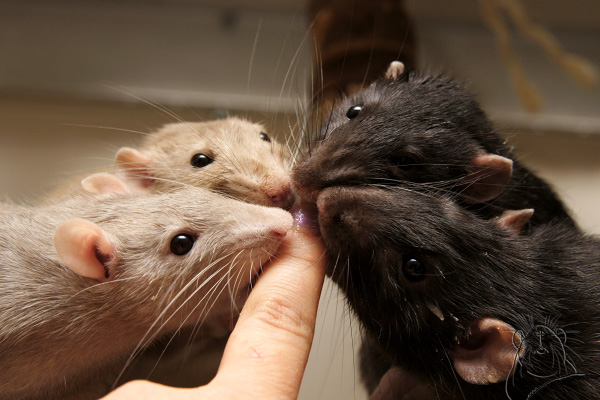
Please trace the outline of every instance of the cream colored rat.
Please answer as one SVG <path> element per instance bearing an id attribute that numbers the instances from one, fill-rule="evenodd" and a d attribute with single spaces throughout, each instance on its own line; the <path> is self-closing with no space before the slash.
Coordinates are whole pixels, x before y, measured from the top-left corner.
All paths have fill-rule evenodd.
<path id="1" fill-rule="evenodd" d="M 136 149 L 128 147 L 121 148 L 116 154 L 114 166 L 101 172 L 113 172 L 134 190 L 145 193 L 166 192 L 189 185 L 201 187 L 252 203 L 289 209 L 295 200 L 290 183 L 290 154 L 286 147 L 265 133 L 265 129 L 262 125 L 234 117 L 225 119 L 203 122 L 183 122 L 168 124 L 145 137 L 143 143 Z M 71 184 L 57 189 L 46 197 L 43 203 L 50 203 L 70 197 L 74 192 L 80 191 L 80 178 L 72 180 Z"/>
<path id="2" fill-rule="evenodd" d="M 138 148 L 123 147 L 116 153 L 114 165 L 105 169 L 120 179 L 72 179 L 70 184 L 59 188 L 46 197 L 43 204 L 50 204 L 67 199 L 83 191 L 101 194 L 115 190 L 115 186 L 126 185 L 128 189 L 140 196 L 155 193 L 165 193 L 191 186 L 202 187 L 229 197 L 256 204 L 289 209 L 295 200 L 290 183 L 290 156 L 288 148 L 266 134 L 264 126 L 241 118 L 231 117 L 226 119 L 203 122 L 183 122 L 168 124 L 146 136 Z M 182 386 L 193 386 L 206 383 L 214 376 L 232 323 L 229 318 L 204 321 L 197 327 L 183 329 L 179 335 L 163 337 L 124 369 L 121 382 L 132 379 L 145 378 L 167 384 Z"/>
<path id="3" fill-rule="evenodd" d="M 263 264 L 272 257 L 294 221 L 289 213 L 278 208 L 259 206 L 224 197 L 201 188 L 189 187 L 170 193 L 141 196 L 108 175 L 96 175 L 85 181 L 88 186 L 104 193 L 98 196 L 78 194 L 63 202 L 47 206 L 29 207 L 0 203 L 0 371 L 0 399 L 92 399 L 107 392 L 132 354 L 158 336 L 197 323 L 205 318 L 231 314 L 233 301 L 244 297 Z"/>

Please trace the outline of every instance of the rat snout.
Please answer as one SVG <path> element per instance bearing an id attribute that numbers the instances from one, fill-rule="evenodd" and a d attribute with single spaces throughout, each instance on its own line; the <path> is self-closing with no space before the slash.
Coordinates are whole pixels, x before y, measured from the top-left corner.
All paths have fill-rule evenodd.
<path id="1" fill-rule="evenodd" d="M 350 153 L 339 151 L 326 158 L 325 152 L 321 151 L 320 153 L 299 164 L 292 173 L 292 183 L 294 188 L 302 198 L 310 202 L 316 202 L 322 191 L 329 187 L 342 186 L 352 186 L 361 185 L 367 182 L 367 175 L 363 164 Z"/>
<path id="2" fill-rule="evenodd" d="M 387 232 L 391 216 L 381 211 L 384 201 L 385 191 L 365 186 L 347 186 L 345 187 L 334 187 L 323 189 L 317 200 L 318 218 L 324 240 L 332 247 L 343 248 L 351 252 L 357 252 L 366 251 L 370 254 L 374 246 L 381 246 L 382 237 L 381 232 Z"/>
<path id="3" fill-rule="evenodd" d="M 326 142 L 322 142 L 317 148 L 313 150 L 310 156 L 297 164 L 292 173 L 292 183 L 294 188 L 302 198 L 309 202 L 316 203 L 321 191 L 328 187 L 347 184 L 352 175 L 347 173 L 347 164 L 351 157 L 343 148 L 337 148 L 336 143 Z"/>
<path id="4" fill-rule="evenodd" d="M 348 212 L 354 213 L 354 210 L 360 210 L 363 197 L 361 194 L 366 190 L 362 187 L 342 186 L 324 188 L 319 194 L 316 203 L 319 214 L 327 218 L 332 218 L 338 215 L 346 214 Z"/>
<path id="5" fill-rule="evenodd" d="M 293 218 L 290 213 L 280 208 L 270 207 L 256 206 L 255 211 L 250 214 L 248 220 L 243 222 L 240 226 L 238 231 L 233 238 L 239 245 L 252 247 L 256 246 L 260 246 L 272 247 L 273 239 L 278 244 L 281 240 L 291 230 L 293 223 Z"/>
<path id="6" fill-rule="evenodd" d="M 350 240 L 355 239 L 365 234 L 365 223 L 364 212 L 359 194 L 360 189 L 348 187 L 334 187 L 324 189 L 319 195 L 316 202 L 319 215 L 319 223 L 323 230 L 328 231 L 328 236 L 335 240 L 339 240 L 343 237 L 349 238 Z"/>
<path id="7" fill-rule="evenodd" d="M 295 191 L 305 200 L 312 203 L 315 203 L 322 188 L 318 176 L 312 172 L 311 164 L 305 162 L 295 168 L 292 174 L 292 183 Z"/>
<path id="8" fill-rule="evenodd" d="M 291 229 L 293 224 L 293 219 L 292 215 L 288 212 L 282 210 L 281 212 L 277 212 L 276 214 L 280 214 L 275 218 L 274 217 L 269 227 L 269 234 L 275 238 L 281 239 L 286 236 Z"/>
<path id="9" fill-rule="evenodd" d="M 289 176 L 267 175 L 263 181 L 261 187 L 264 193 L 268 198 L 271 204 L 271 206 L 278 207 L 285 209 L 289 209 L 295 201 L 295 195 L 291 188 L 291 182 Z"/>

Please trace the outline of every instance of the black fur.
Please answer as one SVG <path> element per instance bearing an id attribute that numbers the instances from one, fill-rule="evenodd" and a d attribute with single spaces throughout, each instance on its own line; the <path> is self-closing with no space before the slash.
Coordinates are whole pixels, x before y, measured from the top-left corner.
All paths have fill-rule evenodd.
<path id="1" fill-rule="evenodd" d="M 438 398 L 499 399 L 524 399 L 532 392 L 539 399 L 600 399 L 600 241 L 577 231 L 563 220 L 538 226 L 530 235 L 519 235 L 494 221 L 476 218 L 473 213 L 457 206 L 449 197 L 412 191 L 405 188 L 379 188 L 371 186 L 326 188 L 322 191 L 317 201 L 321 232 L 331 258 L 330 275 L 343 290 L 367 333 L 379 343 L 381 353 L 434 387 Z M 513 378 L 505 382 L 488 385 L 471 385 L 457 376 L 452 363 L 455 341 L 464 337 L 466 328 L 472 321 L 484 317 L 501 319 L 521 332 L 526 344 L 525 352 Z M 407 254 L 425 263 L 427 273 L 424 281 L 412 283 L 402 275 L 402 260 Z M 534 352 L 541 347 L 533 335 L 537 325 L 556 334 L 547 347 L 556 349 L 543 354 Z M 428 303 L 437 306 L 444 316 L 443 321 L 430 310 Z M 560 376 L 577 373 L 569 378 L 551 381 Z M 565 349 L 564 357 L 557 351 L 559 347 Z"/>
<path id="2" fill-rule="evenodd" d="M 362 184 L 374 184 L 390 186 L 405 185 L 456 193 L 465 189 L 460 179 L 468 175 L 468 166 L 473 157 L 484 152 L 500 155 L 514 160 L 513 175 L 504 192 L 494 200 L 483 204 L 462 204 L 484 218 L 497 216 L 507 209 L 535 208 L 536 212 L 530 222 L 532 226 L 558 218 L 575 227 L 564 206 L 549 185 L 515 160 L 511 150 L 496 132 L 493 126 L 472 95 L 458 81 L 442 76 L 424 76 L 406 72 L 395 79 L 381 78 L 370 87 L 342 100 L 329 116 L 321 118 L 322 126 L 310 148 L 306 151 L 306 158 L 298 164 L 293 173 L 293 184 L 303 197 L 315 201 L 319 191 L 326 187 Z M 354 118 L 350 119 L 345 115 L 352 105 L 363 105 L 362 111 Z M 414 164 L 406 165 L 407 158 L 414 160 Z"/>
<path id="3" fill-rule="evenodd" d="M 327 117 L 319 118 L 322 125 L 306 152 L 305 159 L 298 163 L 293 174 L 294 187 L 304 199 L 316 201 L 323 188 L 339 186 L 374 185 L 385 187 L 402 187 L 429 192 L 440 192 L 449 195 L 464 208 L 475 212 L 477 217 L 490 218 L 500 215 L 506 209 L 534 208 L 535 212 L 523 233 L 530 233 L 537 226 L 556 221 L 564 229 L 577 228 L 567 211 L 550 186 L 514 159 L 513 153 L 496 132 L 493 126 L 474 98 L 460 82 L 443 76 L 426 76 L 405 72 L 396 79 L 382 78 L 366 89 L 345 98 Z M 468 174 L 469 161 L 482 152 L 500 155 L 513 160 L 513 174 L 503 193 L 492 201 L 480 204 L 466 203 L 458 195 L 464 188 L 460 181 Z M 391 364 L 369 337 L 367 332 L 361 351 L 362 377 L 371 393 L 384 372 Z M 365 226 L 364 236 L 396 235 L 394 229 Z M 373 286 L 373 292 L 367 292 L 363 300 L 367 305 L 376 301 L 379 289 Z M 350 120 L 347 116 L 348 109 L 354 105 L 362 105 L 361 111 Z M 404 164 L 407 156 L 416 162 L 409 168 Z M 364 256 L 373 254 L 369 247 Z"/>

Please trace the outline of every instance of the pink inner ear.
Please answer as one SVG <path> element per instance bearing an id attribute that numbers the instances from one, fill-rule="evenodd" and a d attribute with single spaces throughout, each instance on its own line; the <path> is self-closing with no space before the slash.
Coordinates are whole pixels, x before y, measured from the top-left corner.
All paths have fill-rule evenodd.
<path id="1" fill-rule="evenodd" d="M 127 183 L 139 189 L 146 189 L 152 186 L 154 182 L 154 178 L 150 171 L 152 160 L 141 151 L 127 147 L 122 147 L 117 153 L 115 159 L 115 166 L 117 169 L 117 173 L 122 174 Z"/>
<path id="2" fill-rule="evenodd" d="M 103 282 L 107 280 L 111 277 L 106 265 L 114 256 L 114 247 L 112 243 L 101 228 L 94 224 L 88 221 L 80 219 L 73 219 L 64 222 L 58 226 L 55 232 L 54 239 L 55 248 L 60 259 L 72 270 L 81 276 L 91 278 Z"/>
<path id="3" fill-rule="evenodd" d="M 522 210 L 506 210 L 497 220 L 498 225 L 511 230 L 518 234 L 522 231 L 523 228 L 532 216 L 534 213 L 534 209 L 524 209 Z"/>
<path id="4" fill-rule="evenodd" d="M 405 67 L 403 63 L 399 61 L 394 61 L 392 62 L 391 62 L 386 72 L 385 78 L 389 79 L 396 79 L 405 71 Z"/>
<path id="5" fill-rule="evenodd" d="M 457 344 L 454 355 L 454 366 L 457 373 L 467 382 L 482 385 L 504 381 L 514 374 L 516 368 L 518 357 L 522 355 L 524 348 L 520 335 L 508 324 L 500 320 L 491 318 L 483 318 L 470 325 L 471 334 L 469 338 Z"/>
<path id="6" fill-rule="evenodd" d="M 501 194 L 504 190 L 505 186 L 509 181 L 512 175 L 512 170 L 513 162 L 508 158 L 493 154 L 486 153 L 477 156 L 472 159 L 469 174 L 463 178 L 464 189 L 461 193 L 465 200 L 471 203 L 481 203 L 492 200 Z"/>
<path id="7" fill-rule="evenodd" d="M 106 173 L 97 173 L 89 176 L 81 181 L 82 186 L 86 191 L 97 194 L 112 194 L 125 193 L 130 191 L 128 186 L 121 180 L 114 175 Z"/>

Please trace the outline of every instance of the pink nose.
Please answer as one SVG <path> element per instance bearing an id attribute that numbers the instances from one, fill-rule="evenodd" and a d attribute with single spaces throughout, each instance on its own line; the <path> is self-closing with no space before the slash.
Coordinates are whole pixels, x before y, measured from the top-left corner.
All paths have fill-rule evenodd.
<path id="1" fill-rule="evenodd" d="M 289 212 L 276 208 L 270 208 L 268 212 L 269 217 L 266 223 L 268 224 L 269 228 L 269 234 L 271 238 L 276 240 L 280 240 L 285 237 L 292 227 L 294 221 L 292 216 Z"/>
<path id="2" fill-rule="evenodd" d="M 274 195 L 271 195 L 270 198 L 272 202 L 278 202 L 282 200 L 286 195 L 287 194 L 278 194 Z"/>
<path id="3" fill-rule="evenodd" d="M 287 234 L 287 230 L 279 229 L 281 230 L 273 230 L 270 232 L 271 236 L 272 236 L 277 239 L 280 239 L 286 236 Z"/>
<path id="4" fill-rule="evenodd" d="M 263 184 L 263 189 L 265 194 L 269 199 L 272 205 L 283 208 L 291 207 L 295 200 L 295 197 L 291 189 L 291 186 L 289 178 L 273 177 L 268 177 Z"/>
<path id="5" fill-rule="evenodd" d="M 267 194 L 273 203 L 274 202 L 280 202 L 286 199 L 291 195 L 291 191 L 289 186 L 281 188 L 281 190 L 276 193 L 271 193 Z"/>
<path id="6" fill-rule="evenodd" d="M 269 196 L 271 201 L 273 205 L 278 207 L 287 208 L 291 207 L 295 200 L 295 196 L 289 187 L 288 187 L 276 194 Z"/>

